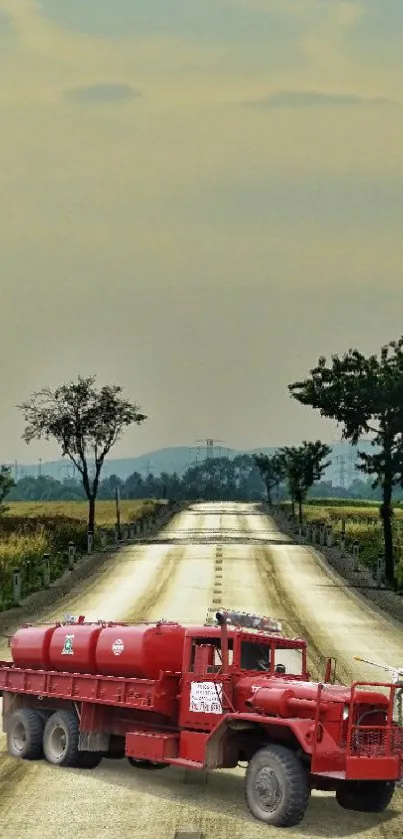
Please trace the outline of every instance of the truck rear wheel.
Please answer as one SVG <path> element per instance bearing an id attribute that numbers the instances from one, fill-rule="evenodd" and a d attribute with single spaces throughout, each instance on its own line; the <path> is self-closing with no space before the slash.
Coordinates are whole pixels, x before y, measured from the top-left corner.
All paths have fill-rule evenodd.
<path id="1" fill-rule="evenodd" d="M 78 768 L 85 769 L 93 769 L 97 767 L 101 762 L 104 756 L 103 752 L 96 752 L 80 751 L 78 758 Z"/>
<path id="2" fill-rule="evenodd" d="M 43 751 L 43 744 L 44 722 L 40 713 L 32 709 L 26 708 L 22 708 L 14 712 L 10 717 L 7 727 L 7 741 L 8 751 L 11 756 L 27 760 L 38 760 L 42 757 Z"/>
<path id="3" fill-rule="evenodd" d="M 292 751 L 283 746 L 276 744 L 272 744 L 258 750 L 249 763 L 245 778 L 245 793 L 248 806 L 253 816 L 266 824 L 281 827 L 287 827 L 297 825 L 303 818 L 307 808 L 310 796 L 310 791 L 307 774 L 301 762 Z"/>
<path id="4" fill-rule="evenodd" d="M 79 736 L 79 724 L 77 716 L 73 712 L 65 711 L 58 711 L 51 716 L 46 724 L 44 733 L 43 744 L 44 755 L 47 761 L 54 765 L 64 767 L 76 767 L 79 765 L 80 753 L 78 748 Z"/>
<path id="5" fill-rule="evenodd" d="M 338 803 L 343 809 L 361 812 L 383 812 L 389 805 L 393 797 L 395 789 L 395 783 L 386 781 L 345 781 L 336 792 L 336 799 Z"/>

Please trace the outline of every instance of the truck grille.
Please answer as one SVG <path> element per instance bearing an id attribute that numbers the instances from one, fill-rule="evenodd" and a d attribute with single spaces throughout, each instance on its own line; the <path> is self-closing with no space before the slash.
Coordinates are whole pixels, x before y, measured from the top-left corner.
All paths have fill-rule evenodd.
<path id="1" fill-rule="evenodd" d="M 350 752 L 351 756 L 380 757 L 403 754 L 403 729 L 399 726 L 387 727 L 389 726 L 353 726 L 351 735 Z"/>

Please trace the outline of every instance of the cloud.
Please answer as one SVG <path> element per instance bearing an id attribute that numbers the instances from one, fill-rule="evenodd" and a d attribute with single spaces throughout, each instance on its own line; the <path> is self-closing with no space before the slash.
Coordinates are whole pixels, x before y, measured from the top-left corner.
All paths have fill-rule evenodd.
<path id="1" fill-rule="evenodd" d="M 71 88 L 65 90 L 64 94 L 66 98 L 78 103 L 87 104 L 109 103 L 138 98 L 142 98 L 142 92 L 126 83 L 99 83 L 97 84 L 89 85 Z"/>
<path id="2" fill-rule="evenodd" d="M 317 91 L 306 91 L 290 90 L 288 91 L 280 91 L 263 98 L 255 100 L 245 104 L 261 105 L 273 108 L 296 108 L 307 107 L 350 106 L 373 105 L 388 105 L 397 103 L 385 97 L 378 97 L 368 98 L 363 96 L 351 94 L 321 93 Z"/>

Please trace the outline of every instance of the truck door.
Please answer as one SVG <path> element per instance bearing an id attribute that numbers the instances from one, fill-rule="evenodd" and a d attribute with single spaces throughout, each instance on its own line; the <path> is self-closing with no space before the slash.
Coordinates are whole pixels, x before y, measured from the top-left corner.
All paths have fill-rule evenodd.
<path id="1" fill-rule="evenodd" d="M 207 731 L 212 730 L 217 724 L 222 715 L 231 711 L 232 688 L 231 675 L 222 673 L 220 650 L 216 644 L 193 641 L 189 671 L 183 675 L 181 682 L 179 725 L 184 728 L 201 729 Z"/>

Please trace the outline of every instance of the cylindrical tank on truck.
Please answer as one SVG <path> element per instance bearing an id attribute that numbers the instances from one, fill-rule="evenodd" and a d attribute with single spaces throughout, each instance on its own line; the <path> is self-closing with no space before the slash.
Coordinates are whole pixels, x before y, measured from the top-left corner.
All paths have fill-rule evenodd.
<path id="1" fill-rule="evenodd" d="M 162 624 L 155 625 L 93 624 L 55 625 L 51 627 L 31 626 L 23 627 L 14 634 L 11 641 L 11 653 L 15 667 L 39 670 L 55 670 L 61 672 L 69 672 L 150 679 L 156 679 L 161 671 L 180 672 L 182 668 L 185 628 L 177 624 Z"/>

